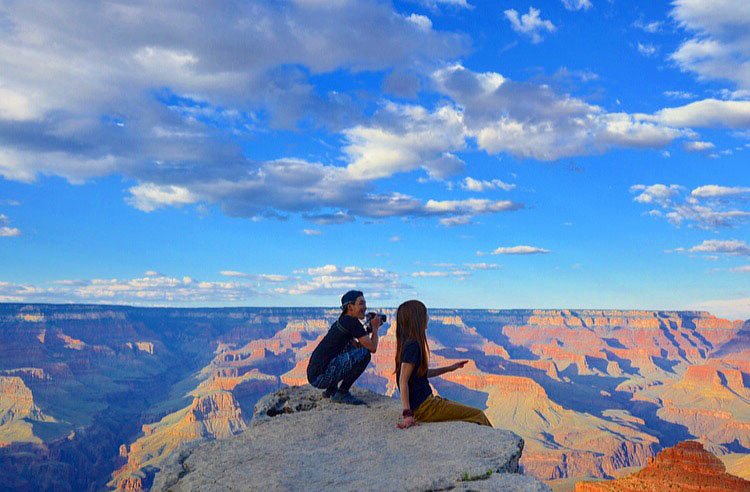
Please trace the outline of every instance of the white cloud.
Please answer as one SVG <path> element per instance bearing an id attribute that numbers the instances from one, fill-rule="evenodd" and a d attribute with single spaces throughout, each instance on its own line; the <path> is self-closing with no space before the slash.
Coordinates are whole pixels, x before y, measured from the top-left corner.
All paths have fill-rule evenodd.
<path id="1" fill-rule="evenodd" d="M 465 277 L 472 274 L 470 272 L 461 270 L 452 270 L 450 271 L 422 271 L 414 272 L 409 275 L 412 277 Z"/>
<path id="2" fill-rule="evenodd" d="M 399 274 L 379 268 L 365 268 L 353 266 L 346 266 L 342 267 L 331 264 L 319 267 L 307 268 L 306 272 L 311 278 L 301 280 L 292 286 L 274 288 L 273 293 L 287 295 L 341 295 L 348 290 L 356 288 L 363 291 L 368 301 L 372 298 L 389 298 L 400 292 L 410 289 L 412 287 L 401 282 Z"/>
<path id="3" fill-rule="evenodd" d="M 648 43 L 644 44 L 639 42 L 637 44 L 637 48 L 640 53 L 646 56 L 651 56 L 655 55 L 657 51 L 657 47 L 652 44 Z"/>
<path id="4" fill-rule="evenodd" d="M 712 197 L 720 197 L 746 194 L 750 193 L 750 187 L 730 187 L 715 185 L 705 185 L 694 189 L 691 193 L 692 196 L 703 198 Z"/>
<path id="5" fill-rule="evenodd" d="M 697 97 L 696 95 L 690 92 L 684 91 L 664 91 L 663 94 L 667 97 L 674 99 L 693 99 Z"/>
<path id="6" fill-rule="evenodd" d="M 449 227 L 472 224 L 473 222 L 469 216 L 457 216 L 455 217 L 449 217 L 440 219 L 439 223 L 444 226 Z"/>
<path id="7" fill-rule="evenodd" d="M 695 73 L 699 79 L 710 79 L 729 80 L 743 89 L 750 89 L 750 4 L 744 0 L 723 0 L 711 2 L 705 2 L 698 0 L 675 0 L 670 15 L 682 28 L 691 33 L 693 37 L 682 43 L 671 56 L 682 70 Z"/>
<path id="8" fill-rule="evenodd" d="M 127 279 L 98 279 L 55 282 L 58 287 L 48 288 L 0 282 L 0 299 L 10 299 L 16 302 L 80 302 L 103 303 L 123 303 L 141 305 L 212 302 L 242 302 L 259 295 L 249 284 L 233 282 L 195 282 L 189 277 L 177 278 L 164 276 Z"/>
<path id="9" fill-rule="evenodd" d="M 750 273 L 750 265 L 746 265 L 738 267 L 730 268 L 729 271 L 735 273 Z"/>
<path id="10" fill-rule="evenodd" d="M 670 185 L 657 184 L 653 185 L 635 185 L 630 188 L 631 193 L 638 193 L 633 200 L 637 202 L 656 205 L 660 208 L 648 211 L 647 215 L 659 218 L 664 218 L 674 226 L 679 226 L 685 223 L 704 229 L 715 229 L 723 227 L 734 227 L 746 220 L 750 219 L 750 212 L 734 208 L 726 198 L 730 198 L 737 193 L 725 193 L 720 200 L 716 199 L 722 191 L 709 184 L 707 188 L 697 187 L 698 193 L 685 197 L 681 196 L 685 188 L 678 185 Z"/>
<path id="11" fill-rule="evenodd" d="M 424 61 L 460 55 L 468 48 L 466 36 L 426 29 L 428 19 L 419 16 L 406 18 L 385 2 L 278 2 L 263 0 L 237 5 L 130 2 L 126 5 L 109 2 L 92 4 L 82 0 L 62 0 L 53 2 L 15 3 L 2 7 L 3 35 L 0 39 L 0 65 L 3 69 L 0 103 L 0 175 L 12 180 L 33 181 L 39 174 L 56 175 L 78 184 L 92 177 L 117 174 L 138 183 L 130 191 L 129 203 L 145 211 L 201 201 L 217 203 L 231 215 L 266 216 L 288 212 L 317 215 L 337 214 L 340 210 L 323 211 L 285 203 L 286 196 L 262 196 L 248 181 L 265 171 L 264 164 L 251 161 L 233 136 L 246 134 L 259 126 L 293 127 L 304 117 L 335 131 L 355 125 L 364 118 L 353 93 L 318 92 L 309 78 L 331 71 L 396 70 L 422 66 Z M 434 173 L 449 172 L 451 155 L 435 154 Z M 256 121 L 260 113 L 266 114 L 268 121 Z"/>
<path id="12" fill-rule="evenodd" d="M 708 311 L 716 316 L 729 319 L 738 320 L 745 320 L 750 319 L 750 297 L 745 298 L 731 299 L 721 299 L 709 300 L 700 302 L 686 306 L 685 309 L 696 310 L 703 310 Z"/>
<path id="13" fill-rule="evenodd" d="M 427 17 L 423 15 L 415 14 L 414 13 L 406 17 L 407 20 L 413 23 L 423 30 L 428 31 L 432 28 L 432 24 L 431 20 Z"/>
<path id="14" fill-rule="evenodd" d="M 165 275 L 157 271 L 152 270 L 148 270 L 144 272 L 144 275 L 148 277 L 160 276 L 164 276 Z"/>
<path id="15" fill-rule="evenodd" d="M 750 101 L 726 101 L 714 99 L 705 99 L 700 101 L 696 101 L 683 106 L 659 110 L 653 115 L 637 115 L 639 119 L 676 127 L 712 127 L 723 126 L 731 128 L 750 128 Z"/>
<path id="16" fill-rule="evenodd" d="M 491 254 L 496 255 L 505 254 L 518 255 L 539 254 L 543 254 L 550 253 L 550 251 L 542 248 L 523 245 L 508 247 L 499 247 L 492 251 Z"/>
<path id="17" fill-rule="evenodd" d="M 5 226 L 1 226 L 3 227 L 0 227 L 0 237 L 12 237 L 19 236 L 21 233 L 20 229 Z"/>
<path id="18" fill-rule="evenodd" d="M 392 236 L 389 239 L 390 242 L 399 242 L 401 241 L 401 237 L 396 235 Z"/>
<path id="19" fill-rule="evenodd" d="M 691 134 L 691 132 L 670 127 L 658 121 L 648 121 L 649 115 L 633 115 L 625 113 L 607 113 L 601 108 L 565 94 L 556 94 L 550 86 L 515 82 L 493 72 L 479 73 L 471 71 L 460 65 L 452 65 L 433 72 L 433 78 L 437 90 L 453 99 L 460 106 L 467 136 L 475 137 L 479 148 L 490 153 L 508 152 L 518 157 L 548 160 L 602 152 L 613 146 L 640 148 L 662 147 L 678 137 Z"/>
<path id="20" fill-rule="evenodd" d="M 247 278 L 250 276 L 249 274 L 237 271 L 225 270 L 219 272 L 221 275 L 226 276 L 232 277 Z"/>
<path id="21" fill-rule="evenodd" d="M 433 177 L 440 179 L 464 170 L 464 163 L 449 152 L 463 149 L 465 145 L 465 130 L 460 110 L 452 106 L 443 106 L 431 112 L 420 106 L 395 104 L 388 102 L 378 114 L 383 124 L 366 126 L 362 125 L 345 130 L 344 134 L 348 142 L 343 149 L 351 161 L 346 170 L 352 180 L 359 180 L 383 178 L 401 172 L 408 172 L 421 167 Z"/>
<path id="22" fill-rule="evenodd" d="M 701 244 L 693 247 L 688 250 L 689 252 L 706 253 L 715 253 L 724 254 L 732 256 L 750 256 L 750 248 L 744 241 L 738 240 L 704 240 Z"/>
<path id="23" fill-rule="evenodd" d="M 633 185 L 630 189 L 631 193 L 640 192 L 640 194 L 635 197 L 634 200 L 641 203 L 651 203 L 666 204 L 672 198 L 678 195 L 683 188 L 681 186 L 673 184 L 668 186 L 661 184 L 656 184 L 648 186 L 638 184 L 640 185 Z"/>
<path id="24" fill-rule="evenodd" d="M 661 31 L 663 26 L 663 21 L 654 21 L 646 23 L 640 20 L 639 20 L 635 22 L 634 21 L 633 26 L 642 30 L 649 33 L 655 33 Z"/>
<path id="25" fill-rule="evenodd" d="M 321 235 L 322 233 L 322 231 L 315 229 L 303 229 L 303 231 L 302 231 L 304 235 L 313 236 Z"/>
<path id="26" fill-rule="evenodd" d="M 506 183 L 499 179 L 487 180 L 478 180 L 467 176 L 461 184 L 461 187 L 466 190 L 478 192 L 483 192 L 492 189 L 501 189 L 507 191 L 514 189 L 517 185 Z"/>
<path id="27" fill-rule="evenodd" d="M 538 43 L 542 41 L 541 31 L 553 32 L 557 29 L 550 20 L 542 20 L 539 16 L 540 10 L 530 6 L 528 13 L 519 16 L 519 12 L 514 9 L 505 10 L 504 14 L 510 23 L 513 30 L 517 32 L 525 35 L 531 38 L 532 43 Z M 585 2 L 588 0 L 582 0 Z"/>
<path id="28" fill-rule="evenodd" d="M 712 149 L 716 146 L 712 142 L 698 141 L 691 141 L 689 142 L 685 142 L 683 145 L 684 150 L 691 152 L 701 152 Z"/>
<path id="29" fill-rule="evenodd" d="M 500 266 L 494 263 L 488 263 L 482 262 L 480 263 L 464 263 L 464 265 L 471 270 L 495 270 L 500 268 Z"/>
<path id="30" fill-rule="evenodd" d="M 437 6 L 442 5 L 459 8 L 473 9 L 474 7 L 465 0 L 419 0 L 419 3 L 429 8 L 437 8 Z"/>
<path id="31" fill-rule="evenodd" d="M 198 201 L 198 197 L 185 187 L 173 185 L 159 185 L 151 183 L 143 183 L 128 189 L 131 196 L 125 200 L 134 207 L 145 212 L 151 212 L 166 205 L 177 206 L 194 203 Z"/>
<path id="32" fill-rule="evenodd" d="M 571 11 L 578 10 L 587 10 L 592 7 L 592 3 L 588 0 L 561 0 L 566 9 Z"/>

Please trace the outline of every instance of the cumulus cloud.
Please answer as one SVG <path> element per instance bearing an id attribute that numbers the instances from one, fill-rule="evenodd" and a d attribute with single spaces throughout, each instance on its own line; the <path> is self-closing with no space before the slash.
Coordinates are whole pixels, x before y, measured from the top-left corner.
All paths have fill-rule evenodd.
<path id="1" fill-rule="evenodd" d="M 10 221 L 9 217 L 3 214 L 0 214 L 0 237 L 10 237 L 19 236 L 21 233 L 20 229 L 11 227 L 9 227 Z"/>
<path id="2" fill-rule="evenodd" d="M 465 148 L 465 132 L 461 112 L 453 106 L 443 106 L 431 112 L 420 106 L 412 105 L 400 105 L 388 102 L 378 114 L 374 124 L 356 126 L 344 131 L 348 144 L 344 146 L 343 150 L 350 160 L 347 170 L 351 179 L 373 179 L 387 177 L 399 172 L 408 172 L 421 167 L 432 177 L 440 179 L 463 171 L 465 164 L 451 152 Z"/>
<path id="3" fill-rule="evenodd" d="M 413 272 L 409 275 L 412 277 L 465 277 L 471 274 L 470 272 L 461 270 L 452 270 L 450 271 L 423 271 Z"/>
<path id="4" fill-rule="evenodd" d="M 464 265 L 471 270 L 495 270 L 500 268 L 500 266 L 494 263 L 488 263 L 482 262 L 480 263 L 464 263 Z"/>
<path id="5" fill-rule="evenodd" d="M 122 303 L 141 305 L 166 304 L 189 302 L 236 302 L 245 301 L 258 295 L 254 288 L 248 284 L 235 282 L 196 282 L 190 277 L 147 276 L 142 278 L 124 279 L 98 279 L 56 282 L 57 286 L 49 288 L 0 282 L 0 299 L 18 302 L 65 302 Z"/>
<path id="6" fill-rule="evenodd" d="M 679 226 L 684 223 L 703 229 L 731 228 L 736 226 L 750 218 L 750 212 L 738 208 L 728 199 L 738 197 L 743 193 L 736 193 L 736 188 L 711 185 L 695 188 L 696 193 L 684 196 L 685 187 L 674 184 L 668 186 L 663 184 L 645 185 L 640 184 L 631 186 L 630 191 L 636 194 L 633 201 L 658 206 L 646 213 L 651 216 L 665 219 L 674 226 Z"/>
<path id="7" fill-rule="evenodd" d="M 311 236 L 315 236 L 323 234 L 322 233 L 322 231 L 315 229 L 303 229 L 302 233 L 305 235 Z"/>
<path id="8" fill-rule="evenodd" d="M 548 20 L 542 20 L 540 17 L 540 10 L 530 6 L 528 13 L 519 16 L 519 12 L 514 9 L 509 9 L 504 11 L 504 15 L 510 23 L 512 29 L 519 33 L 530 37 L 532 43 L 538 43 L 543 40 L 541 32 L 553 32 L 557 29 L 552 22 Z M 578 0 L 571 0 L 571 5 L 582 2 Z M 582 0 L 584 3 L 588 0 Z"/>
<path id="9" fill-rule="evenodd" d="M 691 195 L 695 197 L 705 198 L 712 197 L 723 197 L 750 194 L 750 187 L 730 187 L 715 185 L 704 185 L 692 190 Z"/>
<path id="10" fill-rule="evenodd" d="M 648 121 L 649 115 L 619 113 L 608 113 L 601 108 L 569 95 L 559 94 L 547 85 L 515 82 L 495 72 L 477 73 L 457 64 L 434 71 L 433 78 L 437 90 L 453 99 L 460 106 L 467 135 L 476 138 L 479 148 L 490 153 L 507 152 L 519 157 L 543 160 L 554 160 L 565 157 L 598 153 L 614 146 L 637 148 L 659 148 L 690 132 L 668 126 L 659 121 Z"/>
<path id="11" fill-rule="evenodd" d="M 721 126 L 740 129 L 745 128 L 750 128 L 750 101 L 728 101 L 708 98 L 700 101 L 696 101 L 683 106 L 662 109 L 651 115 L 636 115 L 642 121 L 650 121 L 676 127 L 714 127 Z"/>
<path id="12" fill-rule="evenodd" d="M 720 299 L 708 300 L 692 304 L 685 307 L 685 309 L 696 310 L 705 310 L 717 316 L 729 319 L 738 320 L 745 320 L 750 319 L 750 297 L 745 298 L 729 299 Z"/>
<path id="13" fill-rule="evenodd" d="M 648 43 L 644 43 L 638 42 L 637 44 L 637 48 L 640 53 L 646 56 L 651 56 L 655 55 L 658 50 L 657 47 L 652 44 Z"/>
<path id="14" fill-rule="evenodd" d="M 663 22 L 661 21 L 644 22 L 641 20 L 639 20 L 635 22 L 634 21 L 633 26 L 642 30 L 649 33 L 655 33 L 661 31 L 663 26 Z"/>
<path id="15" fill-rule="evenodd" d="M 319 267 L 312 267 L 300 272 L 306 274 L 309 278 L 305 278 L 287 287 L 280 287 L 273 289 L 273 293 L 285 295 L 340 295 L 350 289 L 363 290 L 367 299 L 388 298 L 400 292 L 411 289 L 409 285 L 402 283 L 399 274 L 379 268 L 365 268 L 353 266 L 339 266 L 330 264 Z"/>
<path id="16" fill-rule="evenodd" d="M 2 226 L 1 228 L 0 226 L 0 237 L 12 237 L 19 236 L 21 233 L 20 229 L 6 226 Z"/>
<path id="17" fill-rule="evenodd" d="M 588 0 L 562 0 L 564 7 L 568 10 L 574 11 L 577 10 L 587 10 L 592 7 L 592 3 Z"/>
<path id="18" fill-rule="evenodd" d="M 478 180 L 467 176 L 461 184 L 462 188 L 469 191 L 482 192 L 494 189 L 501 189 L 507 191 L 514 189 L 517 185 L 506 183 L 499 179 L 487 180 Z"/>
<path id="19" fill-rule="evenodd" d="M 670 15 L 680 26 L 693 36 L 687 40 L 670 56 L 683 71 L 695 73 L 699 79 L 710 79 L 729 80 L 742 89 L 750 89 L 750 9 L 746 0 L 725 0 L 718 2 L 705 2 L 698 0 L 675 0 Z"/>
<path id="20" fill-rule="evenodd" d="M 549 250 L 537 247 L 522 245 L 507 247 L 498 247 L 489 254 L 498 255 L 504 254 L 517 255 L 540 254 L 550 253 Z"/>
<path id="21" fill-rule="evenodd" d="M 57 175 L 77 184 L 96 176 L 119 174 L 137 182 L 129 191 L 128 204 L 145 211 L 200 202 L 218 203 L 229 215 L 282 217 L 286 213 L 309 214 L 315 221 L 340 220 L 336 204 L 325 210 L 330 202 L 341 202 L 341 185 L 331 193 L 340 195 L 311 208 L 310 201 L 288 199 L 291 188 L 302 198 L 327 179 L 342 176 L 333 166 L 323 169 L 313 163 L 291 184 L 273 173 L 294 167 L 289 161 L 253 162 L 233 137 L 246 135 L 256 127 L 293 127 L 302 117 L 337 131 L 349 127 L 353 139 L 358 135 L 356 122 L 364 119 L 352 93 L 318 92 L 309 76 L 334 71 L 399 70 L 422 65 L 424 61 L 459 55 L 468 48 L 465 37 L 431 29 L 427 17 L 401 15 L 385 2 L 276 2 L 263 0 L 237 6 L 142 2 L 93 4 L 75 0 L 29 4 L 9 4 L 3 7 L 4 34 L 0 40 L 0 63 L 3 67 L 3 84 L 0 96 L 0 175 L 11 180 L 32 181 L 40 174 Z M 448 152 L 436 151 L 431 162 L 417 163 L 436 176 L 448 175 L 463 165 Z M 362 185 L 348 198 L 360 196 L 366 185 Z M 282 190 L 279 197 L 272 194 L 277 184 Z"/>
<path id="22" fill-rule="evenodd" d="M 701 152 L 712 149 L 716 146 L 712 142 L 698 141 L 690 141 L 683 144 L 684 149 L 689 152 Z"/>
<path id="23" fill-rule="evenodd" d="M 674 99 L 694 99 L 698 96 L 690 92 L 684 91 L 664 91 L 663 94 L 667 97 Z"/>
<path id="24" fill-rule="evenodd" d="M 733 256 L 750 256 L 750 248 L 744 241 L 736 240 L 704 240 L 701 244 L 691 248 L 687 251 L 694 253 L 715 253 Z"/>

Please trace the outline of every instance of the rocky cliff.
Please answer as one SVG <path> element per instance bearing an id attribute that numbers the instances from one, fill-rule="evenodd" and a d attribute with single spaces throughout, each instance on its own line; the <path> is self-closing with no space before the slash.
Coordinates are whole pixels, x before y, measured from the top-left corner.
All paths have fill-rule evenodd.
<path id="1" fill-rule="evenodd" d="M 641 471 L 610 482 L 578 482 L 575 492 L 662 492 L 666 490 L 713 492 L 750 492 L 750 481 L 726 473 L 724 465 L 716 456 L 705 450 L 699 442 L 685 441 L 660 453 Z"/>
<path id="2" fill-rule="evenodd" d="M 179 492 L 206 490 L 220 491 L 267 490 L 362 490 L 383 491 L 402 490 L 421 491 L 450 489 L 457 490 L 549 491 L 546 486 L 532 478 L 517 473 L 524 442 L 511 432 L 465 423 L 434 423 L 403 430 L 396 429 L 400 406 L 398 400 L 355 389 L 355 394 L 368 402 L 366 407 L 339 405 L 320 398 L 320 391 L 306 386 L 285 388 L 263 398 L 256 406 L 254 424 L 249 430 L 233 438 L 190 447 L 174 455 L 155 479 L 152 490 Z"/>
<path id="3" fill-rule="evenodd" d="M 0 483 L 12 483 L 15 491 L 124 489 L 147 490 L 168 454 L 191 442 L 222 439 L 246 432 L 256 401 L 263 395 L 285 385 L 303 384 L 309 355 L 337 315 L 336 309 L 308 308 L 163 309 L 110 306 L 0 304 L 0 399 Z M 643 465 L 661 449 L 689 439 L 697 440 L 727 463 L 727 469 L 741 473 L 750 451 L 750 366 L 749 325 L 716 318 L 705 312 L 576 310 L 481 310 L 431 309 L 428 333 L 433 367 L 468 358 L 466 368 L 431 380 L 435 393 L 484 409 L 496 426 L 513 431 L 527 442 L 520 464 L 527 474 L 546 480 L 585 476 L 611 478 L 624 468 Z M 378 353 L 357 385 L 387 396 L 396 395 L 393 366 L 396 345 L 392 325 L 383 329 Z M 384 310 L 391 321 L 395 310 Z"/>

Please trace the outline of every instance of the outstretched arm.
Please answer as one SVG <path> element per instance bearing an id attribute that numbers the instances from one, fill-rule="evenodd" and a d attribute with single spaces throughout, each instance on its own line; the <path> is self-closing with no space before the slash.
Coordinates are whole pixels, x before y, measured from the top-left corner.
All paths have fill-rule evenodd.
<path id="1" fill-rule="evenodd" d="M 463 360 L 448 366 L 440 368 L 428 369 L 426 375 L 428 379 L 434 377 L 439 376 L 448 372 L 454 371 L 458 369 L 463 367 L 469 360 Z"/>

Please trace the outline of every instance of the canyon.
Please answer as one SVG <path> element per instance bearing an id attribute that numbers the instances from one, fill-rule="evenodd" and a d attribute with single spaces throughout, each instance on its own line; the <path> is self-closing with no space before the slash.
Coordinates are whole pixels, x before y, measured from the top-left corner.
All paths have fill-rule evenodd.
<path id="1" fill-rule="evenodd" d="M 86 305 L 0 304 L 0 484 L 19 491 L 68 490 L 148 490 L 165 459 L 190 443 L 227 438 L 247 431 L 257 399 L 282 387 L 306 384 L 305 370 L 311 352 L 339 313 L 333 308 L 146 308 Z M 510 430 L 526 441 L 520 465 L 525 474 L 551 482 L 591 478 L 612 479 L 625 469 L 646 467 L 665 449 L 690 440 L 715 455 L 730 474 L 750 480 L 750 323 L 720 319 L 705 312 L 620 310 L 491 310 L 431 309 L 428 336 L 432 367 L 468 359 L 465 368 L 430 380 L 436 394 L 483 408 L 495 427 Z M 395 330 L 388 324 L 381 332 L 380 347 L 357 385 L 386 396 L 398 395 L 394 380 Z M 394 309 L 382 309 L 391 321 L 395 316 Z"/>

